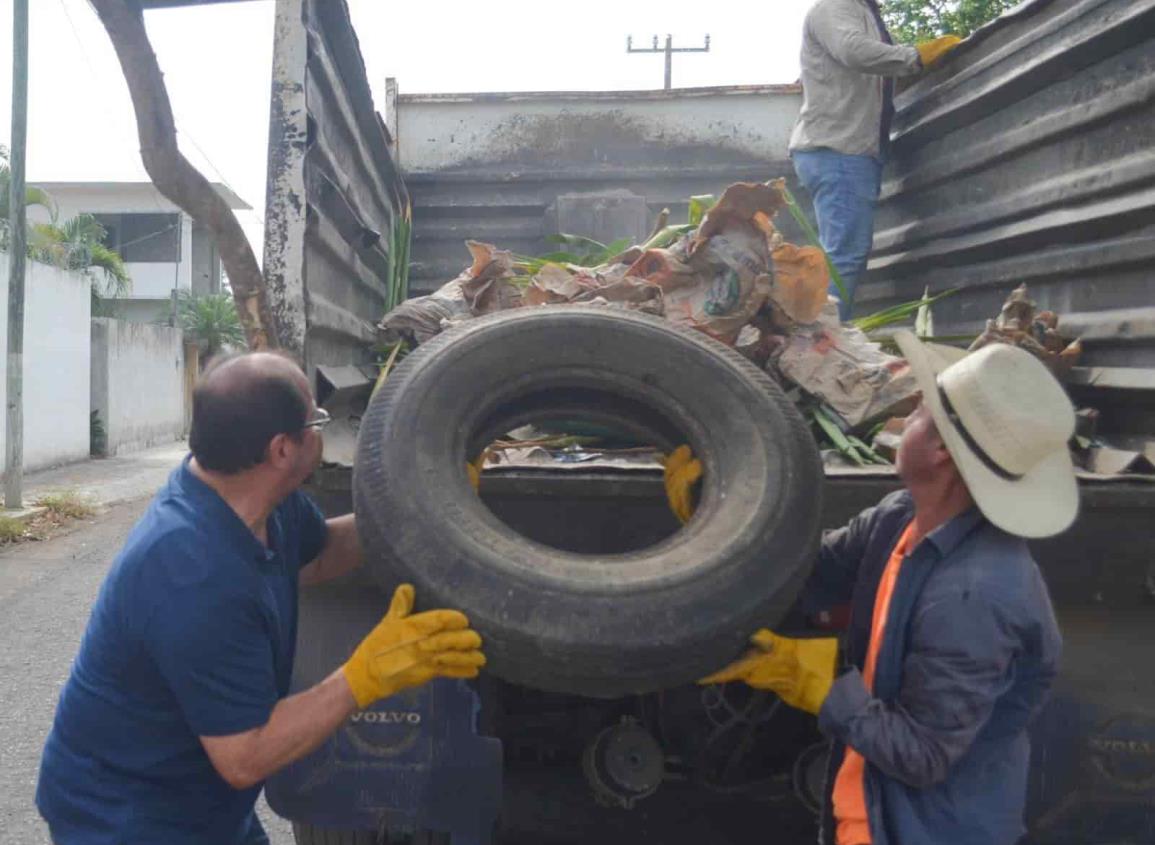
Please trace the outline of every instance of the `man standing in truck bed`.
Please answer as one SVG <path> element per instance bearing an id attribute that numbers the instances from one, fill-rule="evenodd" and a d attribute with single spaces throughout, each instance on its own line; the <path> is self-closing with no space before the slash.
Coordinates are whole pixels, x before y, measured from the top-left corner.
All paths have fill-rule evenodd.
<path id="1" fill-rule="evenodd" d="M 838 271 L 848 297 L 840 304 L 843 320 L 849 317 L 856 288 L 864 272 L 873 237 L 873 220 L 893 114 L 893 77 L 913 75 L 938 61 L 961 40 L 949 35 L 913 46 L 893 44 L 876 0 L 818 0 L 805 18 L 801 55 L 802 108 L 788 147 L 799 179 L 813 198 L 821 243 Z M 831 295 L 841 295 L 832 282 Z"/>

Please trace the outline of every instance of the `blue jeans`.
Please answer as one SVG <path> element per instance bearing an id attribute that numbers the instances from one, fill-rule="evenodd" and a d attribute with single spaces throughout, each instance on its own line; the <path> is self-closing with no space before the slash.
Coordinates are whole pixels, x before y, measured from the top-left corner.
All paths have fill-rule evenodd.
<path id="1" fill-rule="evenodd" d="M 882 163 L 873 156 L 844 154 L 827 149 L 792 152 L 794 167 L 800 181 L 813 198 L 820 241 L 840 275 L 847 292 L 847 300 L 840 304 L 840 317 L 848 319 L 852 309 L 855 289 L 864 274 L 873 239 L 873 224 L 874 212 L 880 189 Z M 833 296 L 841 296 L 832 279 L 830 291 Z"/>

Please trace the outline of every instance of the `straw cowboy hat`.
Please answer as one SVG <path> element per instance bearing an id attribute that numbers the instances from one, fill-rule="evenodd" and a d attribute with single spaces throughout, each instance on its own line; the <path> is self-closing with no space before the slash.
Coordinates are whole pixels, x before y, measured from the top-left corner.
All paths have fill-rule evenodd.
<path id="1" fill-rule="evenodd" d="M 990 345 L 970 354 L 952 347 L 922 342 L 905 329 L 894 336 L 910 365 L 944 443 L 979 509 L 990 522 L 1011 534 L 1031 539 L 1056 535 L 1070 526 L 1078 512 L 1078 491 L 1068 445 L 1075 429 L 1075 413 L 1065 392 L 1041 361 L 1023 350 L 1004 344 Z"/>

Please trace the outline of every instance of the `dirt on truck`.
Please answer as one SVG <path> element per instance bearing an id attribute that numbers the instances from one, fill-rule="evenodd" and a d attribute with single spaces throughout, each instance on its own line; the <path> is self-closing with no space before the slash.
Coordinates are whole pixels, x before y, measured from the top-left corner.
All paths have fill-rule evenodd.
<path id="1" fill-rule="evenodd" d="M 837 527 L 899 486 L 885 453 L 903 397 L 884 394 L 902 373 L 884 330 L 900 321 L 956 345 L 1011 340 L 1052 364 L 1080 411 L 1081 514 L 1066 535 L 1033 544 L 1066 638 L 1062 674 L 1034 730 L 1027 822 L 1033 844 L 1155 841 L 1155 687 L 1150 671 L 1155 625 L 1154 485 L 1155 338 L 1152 161 L 1155 0 L 1033 0 L 971 36 L 948 60 L 897 96 L 892 157 L 884 177 L 872 258 L 850 326 L 822 318 L 825 264 L 812 256 L 775 263 L 775 245 L 809 250 L 807 198 L 794 181 L 785 143 L 801 102 L 797 86 L 752 86 L 664 91 L 405 95 L 391 79 L 379 117 L 344 0 L 278 0 L 264 269 L 281 344 L 302 358 L 333 421 L 312 493 L 330 514 L 356 510 L 369 556 L 365 574 L 302 594 L 295 689 L 326 677 L 382 614 L 391 584 L 409 577 L 422 597 L 464 607 L 486 636 L 493 669 L 475 683 L 441 681 L 360 712 L 317 752 L 276 776 L 266 787 L 274 810 L 293 820 L 297 842 L 698 842 L 813 841 L 827 749 L 811 718 L 751 689 L 693 683 L 737 655 L 755 627 L 815 633 L 793 605 L 822 530 Z M 766 241 L 702 231 L 710 201 L 737 184 L 796 198 L 799 215 L 756 208 L 740 222 Z M 687 445 L 705 468 L 685 525 L 669 508 L 662 460 Z M 832 338 L 874 360 L 874 378 L 831 376 L 813 363 Z"/>

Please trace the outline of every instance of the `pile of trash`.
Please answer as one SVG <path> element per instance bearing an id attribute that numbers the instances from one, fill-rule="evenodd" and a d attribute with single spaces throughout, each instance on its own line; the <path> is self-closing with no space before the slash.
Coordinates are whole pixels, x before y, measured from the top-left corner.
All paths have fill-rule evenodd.
<path id="1" fill-rule="evenodd" d="M 691 225 L 661 227 L 645 244 L 630 247 L 592 267 L 557 261 L 528 258 L 480 242 L 468 242 L 472 265 L 433 294 L 405 302 L 386 315 L 379 326 L 383 344 L 419 345 L 449 327 L 480 316 L 512 308 L 572 304 L 638 310 L 701 331 L 741 352 L 771 373 L 788 389 L 796 386 L 834 413 L 841 428 L 853 429 L 871 420 L 897 414 L 909 405 L 917 386 L 904 360 L 889 354 L 857 328 L 838 319 L 837 301 L 827 295 L 831 275 L 825 253 L 817 246 L 799 246 L 786 242 L 773 224 L 774 216 L 788 204 L 783 179 L 768 183 L 735 183 Z"/>
<path id="2" fill-rule="evenodd" d="M 430 295 L 406 301 L 388 313 L 379 324 L 380 344 L 393 347 L 392 361 L 401 347 L 413 348 L 461 322 L 508 309 L 566 304 L 638 310 L 702 332 L 742 353 L 776 379 L 809 417 L 829 465 L 888 465 L 893 461 L 904 418 L 917 402 L 917 385 L 908 365 L 884 339 L 877 341 L 853 323 L 840 321 L 837 300 L 828 295 L 832 268 L 820 247 L 788 244 L 774 225 L 774 216 L 793 202 L 782 179 L 766 183 L 739 183 L 729 186 L 716 202 L 708 197 L 692 198 L 690 223 L 668 226 L 666 212 L 645 244 L 629 246 L 624 240 L 608 247 L 574 236 L 556 236 L 559 242 L 597 247 L 579 256 L 567 252 L 529 258 L 475 240 L 467 243 L 472 262 L 460 275 Z M 1083 354 L 1080 340 L 1069 342 L 1059 333 L 1059 318 L 1054 312 L 1037 310 L 1024 285 L 1016 289 L 970 348 L 974 350 L 993 342 L 1014 344 L 1041 358 L 1062 380 Z M 578 464 L 593 459 L 614 461 L 611 451 L 570 437 L 560 449 L 557 439 L 562 432 L 527 430 L 488 453 L 487 462 Z M 932 334 L 929 291 L 918 305 L 920 334 Z M 894 314 L 886 312 L 857 321 L 869 331 L 893 321 Z M 1120 456 L 1098 452 L 1100 464 Z M 907 321 L 914 310 L 899 306 L 900 315 Z M 640 456 L 623 454 L 621 459 L 636 462 Z M 1136 464 L 1155 457 L 1131 456 Z M 1083 413 L 1081 427 L 1091 422 Z"/>

